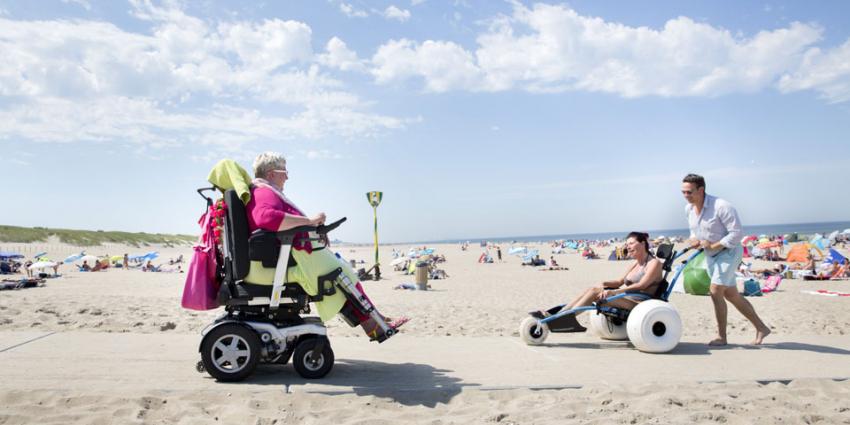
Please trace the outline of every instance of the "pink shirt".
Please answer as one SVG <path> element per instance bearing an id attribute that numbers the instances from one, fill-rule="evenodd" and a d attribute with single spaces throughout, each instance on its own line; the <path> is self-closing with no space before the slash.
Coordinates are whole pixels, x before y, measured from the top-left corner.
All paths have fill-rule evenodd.
<path id="1" fill-rule="evenodd" d="M 249 228 L 249 233 L 259 229 L 270 231 L 278 231 L 281 223 L 287 214 L 301 215 L 301 213 L 293 206 L 285 202 L 275 193 L 271 190 L 263 187 L 252 187 L 251 192 L 252 196 L 249 202 L 246 206 L 246 210 Z M 295 235 L 292 247 L 309 253 L 312 252 L 312 247 L 309 242 L 309 234 L 302 232 Z"/>

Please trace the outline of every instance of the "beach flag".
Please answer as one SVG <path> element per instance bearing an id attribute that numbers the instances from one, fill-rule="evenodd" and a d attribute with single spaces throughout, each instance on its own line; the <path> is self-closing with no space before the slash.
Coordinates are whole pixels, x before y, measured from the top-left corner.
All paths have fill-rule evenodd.
<path id="1" fill-rule="evenodd" d="M 369 204 L 373 207 L 374 223 L 374 231 L 375 253 L 375 265 L 378 266 L 379 265 L 378 242 L 377 217 L 377 208 L 381 202 L 383 193 L 379 191 L 371 191 L 366 194 Z"/>

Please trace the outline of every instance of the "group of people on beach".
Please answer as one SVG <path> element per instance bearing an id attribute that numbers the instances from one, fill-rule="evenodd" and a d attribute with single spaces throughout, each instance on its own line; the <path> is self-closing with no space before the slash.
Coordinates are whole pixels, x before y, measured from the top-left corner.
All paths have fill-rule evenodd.
<path id="1" fill-rule="evenodd" d="M 691 236 L 687 242 L 690 247 L 705 251 L 707 271 L 711 279 L 710 292 L 717 324 L 717 336 L 708 343 L 712 345 L 727 345 L 727 302 L 731 304 L 752 323 L 756 331 L 752 344 L 760 344 L 771 331 L 760 318 L 750 303 L 738 292 L 735 272 L 742 260 L 743 252 L 741 242 L 743 235 L 740 217 L 734 207 L 727 201 L 706 193 L 706 184 L 703 176 L 689 174 L 682 179 L 681 192 L 687 203 L 685 210 Z M 273 231 L 280 231 L 306 225 L 315 226 L 324 224 L 326 217 L 323 212 L 309 217 L 284 194 L 284 186 L 289 177 L 285 158 L 278 153 L 268 152 L 260 155 L 254 162 L 254 179 L 251 186 L 250 200 L 246 206 L 249 230 L 261 229 Z M 650 251 L 648 233 L 631 232 L 626 239 L 626 248 L 630 257 L 635 260 L 620 279 L 603 282 L 588 289 L 574 299 L 566 308 L 588 305 L 598 300 L 629 291 L 638 291 L 652 295 L 662 279 L 662 264 Z M 292 246 L 297 266 L 289 272 L 296 281 L 309 283 L 314 281 L 316 275 L 338 266 L 338 260 L 326 249 L 329 243 L 325 239 L 317 246 L 305 233 L 295 236 Z M 366 334 L 373 337 L 378 327 L 372 317 L 357 317 Z M 338 306 L 319 308 L 322 319 L 330 318 L 343 308 L 344 300 L 340 300 Z M 615 300 L 616 306 L 630 309 L 640 301 L 626 297 Z M 405 316 L 394 319 L 380 316 L 395 329 L 408 320 Z M 356 288 L 369 300 L 359 283 Z M 585 255 L 594 255 L 591 250 Z"/>

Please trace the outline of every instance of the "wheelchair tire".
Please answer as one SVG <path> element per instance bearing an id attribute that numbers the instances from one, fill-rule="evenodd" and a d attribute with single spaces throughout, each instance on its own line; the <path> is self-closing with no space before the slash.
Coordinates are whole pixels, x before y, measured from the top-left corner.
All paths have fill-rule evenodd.
<path id="1" fill-rule="evenodd" d="M 298 374 L 305 379 L 318 379 L 323 377 L 331 371 L 334 363 L 334 354 L 329 342 L 327 341 L 318 359 L 314 362 L 311 357 L 314 348 L 317 342 L 317 338 L 309 338 L 299 342 L 294 351 L 292 358 L 293 366 Z"/>
<path id="2" fill-rule="evenodd" d="M 602 314 L 596 311 L 590 313 L 589 323 L 590 329 L 601 338 L 607 340 L 615 340 L 620 341 L 629 339 L 627 329 L 627 325 L 624 321 L 616 325 L 617 320 Z"/>
<path id="3" fill-rule="evenodd" d="M 682 334 L 682 321 L 675 307 L 666 302 L 658 300 L 648 300 L 640 303 L 632 310 L 628 318 L 627 325 L 628 336 L 632 344 L 640 351 L 651 353 L 665 353 L 671 351 L 677 346 Z"/>
<path id="4" fill-rule="evenodd" d="M 238 324 L 224 324 L 210 331 L 204 338 L 201 345 L 201 354 L 204 369 L 218 381 L 227 382 L 234 382 L 243 380 L 252 374 L 260 359 L 260 340 L 258 334 L 252 330 Z"/>
<path id="5" fill-rule="evenodd" d="M 520 336 L 527 345 L 539 345 L 543 343 L 548 336 L 549 330 L 546 324 L 540 324 L 537 318 L 531 317 L 527 317 L 520 323 L 519 332 Z"/>

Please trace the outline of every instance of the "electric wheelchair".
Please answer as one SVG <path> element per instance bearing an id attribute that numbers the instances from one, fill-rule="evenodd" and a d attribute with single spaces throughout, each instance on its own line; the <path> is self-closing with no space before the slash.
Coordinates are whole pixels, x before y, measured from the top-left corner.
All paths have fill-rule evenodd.
<path id="1" fill-rule="evenodd" d="M 259 363 L 286 364 L 291 358 L 295 371 L 305 379 L 321 379 L 332 370 L 335 355 L 327 337 L 327 329 L 318 317 L 305 316 L 311 312 L 309 304 L 341 291 L 347 300 L 340 314 L 351 327 L 359 325 L 358 315 L 372 318 L 382 331 L 375 337 L 380 343 L 397 333 L 383 319 L 368 299 L 343 272 L 344 261 L 340 258 L 340 267 L 318 278 L 318 294 L 308 295 L 297 282 L 285 282 L 287 268 L 297 265 L 290 254 L 294 237 L 299 233 L 309 233 L 311 242 L 318 241 L 345 221 L 345 217 L 329 225 L 303 226 L 280 232 L 257 230 L 250 234 L 245 206 L 234 189 L 224 193 L 225 214 L 221 242 L 221 250 L 217 254 L 217 280 L 221 283 L 217 301 L 226 311 L 203 330 L 199 350 L 202 357 L 195 368 L 200 372 L 206 372 L 219 381 L 239 381 L 249 377 Z M 246 281 L 252 261 L 261 262 L 263 267 L 275 268 L 273 285 L 259 284 Z M 204 195 L 204 191 L 216 191 L 215 187 L 197 189 L 199 194 L 212 206 L 212 199 Z"/>

